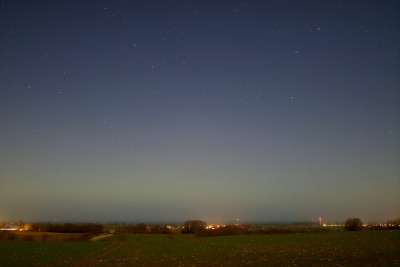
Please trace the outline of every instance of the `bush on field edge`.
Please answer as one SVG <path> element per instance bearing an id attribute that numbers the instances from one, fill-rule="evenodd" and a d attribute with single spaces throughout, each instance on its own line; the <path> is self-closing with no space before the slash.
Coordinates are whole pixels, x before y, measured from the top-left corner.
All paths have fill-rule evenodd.
<path id="1" fill-rule="evenodd" d="M 17 235 L 11 231 L 0 231 L 0 241 L 3 240 L 9 241 L 13 241 L 17 239 Z"/>

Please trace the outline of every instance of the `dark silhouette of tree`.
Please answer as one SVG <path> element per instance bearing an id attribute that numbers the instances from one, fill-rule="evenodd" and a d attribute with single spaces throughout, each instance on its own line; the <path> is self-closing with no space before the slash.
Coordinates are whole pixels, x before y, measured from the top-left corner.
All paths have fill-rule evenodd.
<path id="1" fill-rule="evenodd" d="M 362 221 L 358 218 L 350 218 L 345 221 L 345 223 L 344 228 L 348 231 L 358 231 L 362 229 Z"/>
<path id="2" fill-rule="evenodd" d="M 138 223 L 140 224 L 136 224 L 134 227 L 134 233 L 146 233 L 147 225 L 143 223 Z"/>
<path id="3" fill-rule="evenodd" d="M 43 226 L 42 224 L 34 223 L 33 223 L 31 227 L 30 231 L 34 232 L 38 232 L 42 231 Z"/>
<path id="4" fill-rule="evenodd" d="M 196 234 L 196 237 L 215 236 L 219 236 L 238 235 L 247 233 L 251 233 L 247 231 L 243 225 L 224 225 L 226 226 L 215 229 L 198 229 L 195 234 Z"/>
<path id="5" fill-rule="evenodd" d="M 86 224 L 75 224 L 71 223 L 61 224 L 57 224 L 47 223 L 43 228 L 44 231 L 52 232 L 71 233 L 87 233 L 98 234 L 102 233 L 104 228 L 103 225 L 99 224 L 94 224 L 90 223 Z"/>
<path id="6" fill-rule="evenodd" d="M 207 224 L 207 223 L 201 220 L 189 220 L 185 222 L 184 225 L 183 229 L 181 231 L 182 234 L 195 234 L 200 231 L 205 229 Z"/>
<path id="7" fill-rule="evenodd" d="M 166 227 L 168 226 L 160 225 L 152 225 L 151 228 L 151 232 L 149 233 L 156 234 L 171 234 L 172 232 L 171 230 Z"/>
<path id="8" fill-rule="evenodd" d="M 387 227 L 391 229 L 399 229 L 400 227 L 400 218 L 396 218 L 398 219 L 390 220 L 387 222 Z"/>

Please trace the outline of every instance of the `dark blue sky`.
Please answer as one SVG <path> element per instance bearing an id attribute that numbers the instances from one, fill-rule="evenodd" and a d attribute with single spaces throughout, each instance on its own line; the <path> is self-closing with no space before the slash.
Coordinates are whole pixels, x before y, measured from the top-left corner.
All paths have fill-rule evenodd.
<path id="1" fill-rule="evenodd" d="M 368 222 L 400 217 L 400 148 L 399 125 L 400 5 L 398 1 L 71 1 L 2 1 L 0 10 L 0 219 L 138 221 L 201 219 L 211 222 L 232 222 L 236 217 L 244 221 L 309 221 L 320 216 L 333 222 L 356 216 Z"/>

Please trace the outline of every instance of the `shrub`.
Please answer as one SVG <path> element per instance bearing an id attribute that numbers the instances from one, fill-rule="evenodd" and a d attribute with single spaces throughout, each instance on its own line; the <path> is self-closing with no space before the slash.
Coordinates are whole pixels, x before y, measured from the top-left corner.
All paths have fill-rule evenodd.
<path id="1" fill-rule="evenodd" d="M 358 218 L 350 218 L 345 221 L 345 227 L 344 225 L 345 230 L 350 231 L 358 231 L 362 229 L 362 221 Z"/>
<path id="2" fill-rule="evenodd" d="M 1 240 L 12 241 L 17 240 L 17 235 L 11 231 L 0 231 L 2 232 L 0 238 Z"/>
<path id="3" fill-rule="evenodd" d="M 184 223 L 184 226 L 182 230 L 181 229 L 181 234 L 195 234 L 199 231 L 201 231 L 205 230 L 207 224 L 206 223 L 206 222 L 199 220 L 189 220 Z"/>

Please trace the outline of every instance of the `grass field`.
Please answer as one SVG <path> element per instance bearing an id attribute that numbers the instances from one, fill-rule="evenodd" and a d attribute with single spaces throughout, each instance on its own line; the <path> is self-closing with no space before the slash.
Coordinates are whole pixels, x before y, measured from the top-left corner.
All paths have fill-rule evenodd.
<path id="1" fill-rule="evenodd" d="M 191 235 L 136 235 L 116 236 L 95 242 L 23 241 L 0 241 L 0 266 L 194 266 L 290 266 L 294 265 L 305 266 L 400 266 L 400 231 L 388 231 L 342 232 L 308 233 L 268 235 L 249 235 L 197 238 Z"/>

